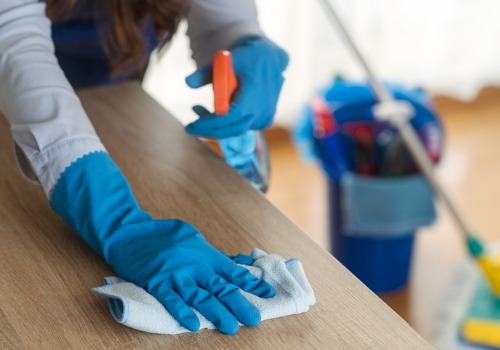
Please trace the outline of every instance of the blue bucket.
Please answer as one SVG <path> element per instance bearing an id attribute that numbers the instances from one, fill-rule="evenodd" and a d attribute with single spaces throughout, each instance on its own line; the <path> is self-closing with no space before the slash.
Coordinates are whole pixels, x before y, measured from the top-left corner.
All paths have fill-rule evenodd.
<path id="1" fill-rule="evenodd" d="M 343 230 L 340 188 L 339 184 L 330 180 L 328 183 L 329 197 L 330 251 L 339 261 L 370 289 L 376 293 L 390 292 L 399 289 L 407 284 L 410 269 L 415 231 L 403 232 L 397 236 L 387 237 L 373 235 L 367 236 L 355 236 L 347 235 Z"/>
<path id="2" fill-rule="evenodd" d="M 370 89 L 366 83 L 355 83 L 337 79 L 334 84 L 318 94 L 324 103 L 318 103 L 317 99 L 305 108 L 303 115 L 294 133 L 295 141 L 300 151 L 308 157 L 312 156 L 319 161 L 328 178 L 328 187 L 331 252 L 337 259 L 374 292 L 379 293 L 393 291 L 403 287 L 408 281 L 415 235 L 419 227 L 432 224 L 436 216 L 432 192 L 427 182 L 408 155 L 402 157 L 403 171 L 388 174 L 384 166 L 368 167 L 362 174 L 356 164 L 355 152 L 359 152 L 349 131 L 360 124 L 373 126 L 374 134 L 387 130 L 393 133 L 394 129 L 390 125 L 376 121 L 371 110 L 376 102 Z M 439 160 L 442 140 L 441 133 L 442 127 L 426 95 L 419 89 L 408 90 L 391 84 L 389 88 L 397 99 L 408 101 L 414 108 L 415 114 L 411 121 L 414 128 L 418 131 L 435 163 Z M 437 144 L 424 139 L 429 136 L 430 128 L 438 133 Z M 375 159 L 383 150 L 379 150 L 371 154 Z M 328 120 L 329 112 L 332 120 Z"/>

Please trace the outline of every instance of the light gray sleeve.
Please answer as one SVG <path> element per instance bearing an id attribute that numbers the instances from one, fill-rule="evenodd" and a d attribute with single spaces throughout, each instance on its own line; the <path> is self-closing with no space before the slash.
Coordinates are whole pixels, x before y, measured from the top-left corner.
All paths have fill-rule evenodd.
<path id="1" fill-rule="evenodd" d="M 62 171 L 78 158 L 93 151 L 105 150 L 79 101 L 79 100 L 63 73 L 54 54 L 54 47 L 51 38 L 51 23 L 45 15 L 45 5 L 34 0 L 0 0 L 0 111 L 8 119 L 16 148 L 16 156 L 22 172 L 29 177 L 29 169 L 33 170 L 48 198 Z"/>
<path id="2" fill-rule="evenodd" d="M 190 44 L 193 58 L 196 62 L 197 66 L 201 66 L 210 62 L 214 53 L 218 50 L 223 49 L 228 49 L 235 41 L 244 36 L 251 35 L 263 35 L 258 22 L 256 6 L 254 0 L 191 0 L 191 7 L 188 17 L 188 29 L 187 33 L 190 39 Z"/>

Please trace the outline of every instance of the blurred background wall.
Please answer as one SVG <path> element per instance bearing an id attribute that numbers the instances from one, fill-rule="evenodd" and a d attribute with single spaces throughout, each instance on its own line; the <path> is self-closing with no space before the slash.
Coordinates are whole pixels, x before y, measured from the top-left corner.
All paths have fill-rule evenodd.
<path id="1" fill-rule="evenodd" d="M 466 100 L 472 100 L 484 85 L 500 85 L 500 43 L 498 37 L 500 30 L 500 2 L 495 0 L 337 0 L 332 1 L 376 71 L 384 79 L 424 88 L 434 94 L 446 95 Z M 362 79 L 362 72 L 327 19 L 318 3 L 310 0 L 257 0 L 261 24 L 266 34 L 290 52 L 291 62 L 286 74 L 287 79 L 280 102 L 276 123 L 282 126 L 289 126 L 306 99 L 318 88 L 326 84 L 337 74 Z M 211 92 L 209 87 L 198 91 L 189 90 L 183 79 L 196 68 L 190 58 L 189 41 L 185 35 L 186 27 L 184 22 L 167 52 L 159 59 L 154 56 L 144 84 L 146 90 L 185 123 L 196 118 L 189 108 L 194 104 L 202 102 L 211 108 Z"/>

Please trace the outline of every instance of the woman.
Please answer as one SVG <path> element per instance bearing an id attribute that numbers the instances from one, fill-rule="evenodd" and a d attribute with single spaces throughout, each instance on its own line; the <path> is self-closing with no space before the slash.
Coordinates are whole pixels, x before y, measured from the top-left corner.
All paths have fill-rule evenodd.
<path id="1" fill-rule="evenodd" d="M 154 220 L 139 207 L 124 176 L 109 156 L 90 123 L 73 89 L 112 83 L 140 76 L 145 69 L 150 52 L 157 46 L 161 49 L 174 33 L 180 20 L 187 17 L 193 57 L 200 68 L 185 80 L 189 86 L 195 88 L 211 83 L 210 64 L 213 53 L 220 49 L 231 49 L 240 87 L 228 115 L 223 118 L 216 117 L 199 105 L 194 108 L 201 118 L 185 128 L 193 135 L 220 138 L 238 135 L 249 129 L 265 129 L 272 121 L 279 93 L 283 82 L 282 73 L 289 61 L 286 53 L 265 37 L 259 27 L 253 0 L 194 0 L 190 2 L 179 0 L 47 0 L 46 4 L 35 0 L 0 1 L 0 112 L 5 115 L 11 126 L 19 166 L 24 175 L 41 185 L 56 213 L 114 268 L 118 275 L 144 288 L 161 302 L 181 325 L 192 331 L 199 329 L 199 321 L 190 307 L 196 309 L 225 334 L 237 333 L 239 322 L 250 327 L 260 323 L 259 311 L 241 295 L 240 289 L 268 299 L 275 291 L 265 281 L 257 279 L 235 263 L 252 264 L 252 258 L 242 255 L 231 258 L 211 246 L 193 226 L 180 220 Z"/>

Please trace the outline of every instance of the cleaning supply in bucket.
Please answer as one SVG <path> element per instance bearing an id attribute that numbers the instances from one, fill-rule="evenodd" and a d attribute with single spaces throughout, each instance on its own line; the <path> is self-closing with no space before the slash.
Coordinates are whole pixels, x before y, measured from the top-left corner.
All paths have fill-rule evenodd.
<path id="1" fill-rule="evenodd" d="M 221 139 L 219 144 L 225 160 L 232 167 L 242 176 L 248 180 L 254 187 L 265 193 L 267 190 L 269 182 L 270 170 L 269 153 L 267 143 L 264 136 L 260 131 L 250 130 L 237 136 Z M 232 96 L 237 87 L 237 80 L 232 65 L 231 53 L 228 51 L 219 51 L 214 55 L 213 66 L 213 82 L 214 96 L 215 114 L 220 115 L 224 115 L 228 113 Z"/>
<path id="2" fill-rule="evenodd" d="M 317 143 L 321 143 L 314 148 L 321 153 L 318 158 L 324 161 L 324 167 L 330 168 L 329 173 L 333 174 L 342 173 L 352 170 L 352 165 L 349 159 L 345 153 L 342 146 L 342 136 L 341 136 L 338 124 L 333 117 L 330 109 L 326 101 L 321 96 L 314 96 L 311 101 L 310 105 L 314 118 L 312 118 L 313 126 L 313 131 L 314 137 Z"/>

